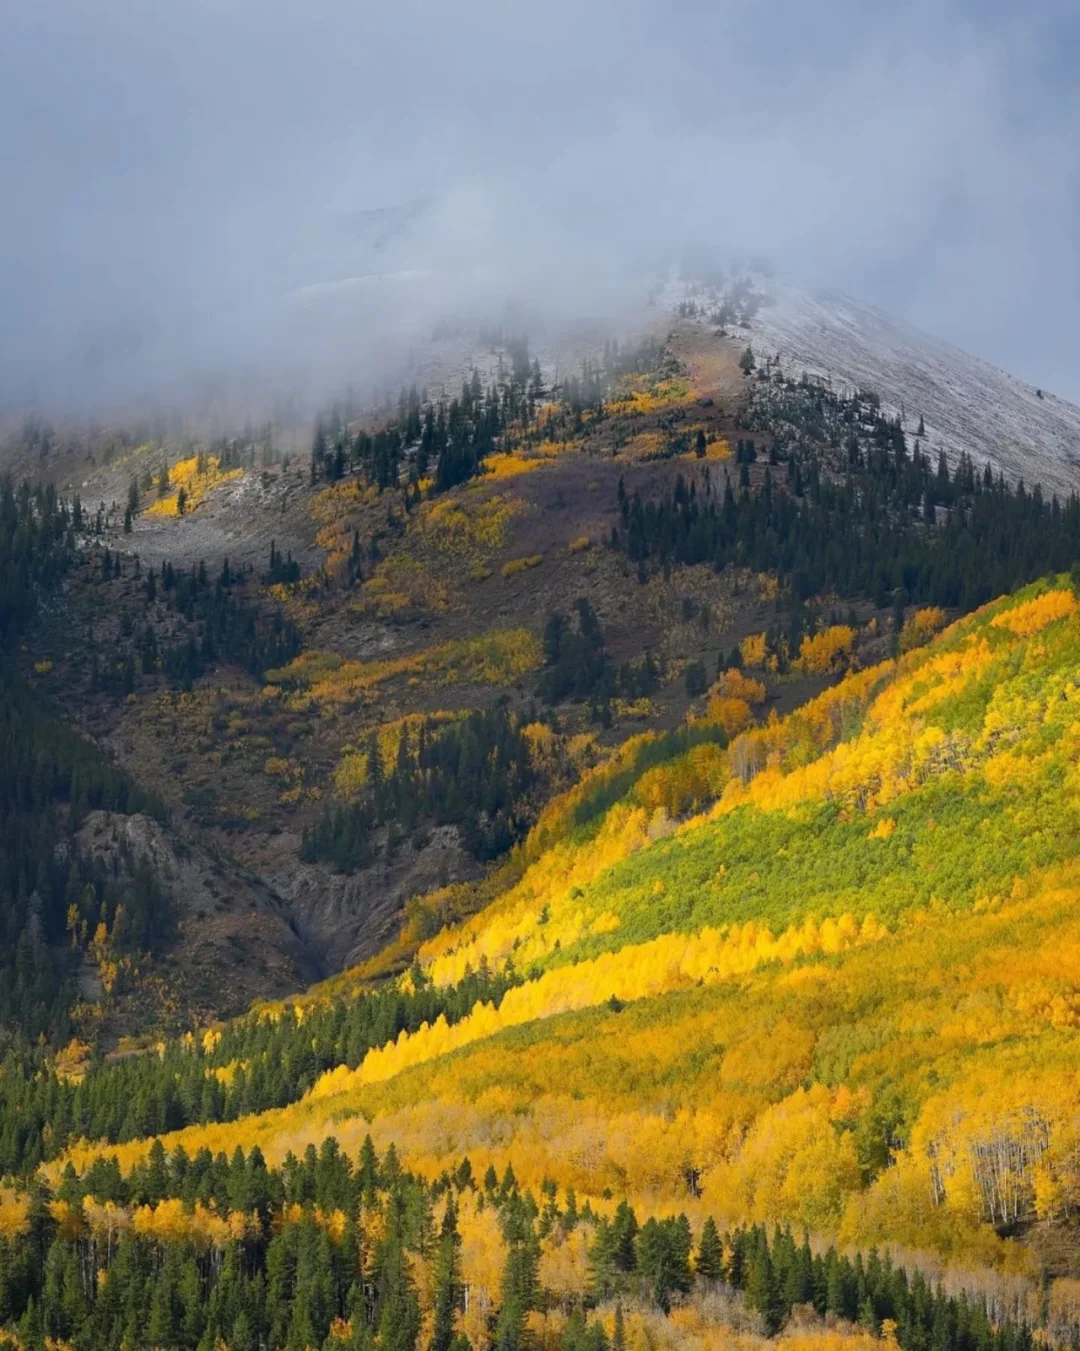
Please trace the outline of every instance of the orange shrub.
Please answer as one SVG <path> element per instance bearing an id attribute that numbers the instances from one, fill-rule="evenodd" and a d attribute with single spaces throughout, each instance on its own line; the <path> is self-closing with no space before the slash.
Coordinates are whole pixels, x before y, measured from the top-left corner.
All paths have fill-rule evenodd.
<path id="1" fill-rule="evenodd" d="M 800 647 L 797 665 L 807 675 L 822 675 L 842 669 L 850 658 L 855 637 L 855 629 L 845 625 L 834 625 L 811 637 L 804 637 Z"/>
<path id="2" fill-rule="evenodd" d="M 923 645 L 946 624 L 946 613 L 939 607 L 933 606 L 920 609 L 904 623 L 899 640 L 899 651 L 903 653 Z"/>
<path id="3" fill-rule="evenodd" d="M 717 689 L 720 694 L 745 701 L 749 705 L 754 706 L 764 701 L 766 694 L 766 688 L 763 682 L 746 676 L 736 668 L 731 668 L 718 678 Z"/>
<path id="4" fill-rule="evenodd" d="M 752 720 L 751 708 L 745 699 L 718 694 L 709 699 L 706 714 L 708 721 L 716 723 L 722 727 L 731 739 L 749 725 Z"/>

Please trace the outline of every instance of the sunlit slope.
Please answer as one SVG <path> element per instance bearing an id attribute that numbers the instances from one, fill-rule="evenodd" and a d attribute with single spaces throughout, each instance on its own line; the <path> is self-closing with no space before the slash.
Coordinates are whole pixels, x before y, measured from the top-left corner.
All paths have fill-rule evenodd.
<path id="1" fill-rule="evenodd" d="M 739 736 L 726 751 L 709 739 L 652 768 L 643 742 L 547 812 L 526 852 L 532 861 L 512 890 L 459 929 L 446 931 L 420 951 L 429 978 L 448 982 L 470 965 L 513 963 L 524 983 L 449 1028 L 439 1022 L 324 1077 L 301 1103 L 257 1118 L 183 1132 L 187 1149 L 259 1143 L 272 1159 L 333 1132 L 349 1150 L 370 1130 L 431 1171 L 468 1152 L 474 1164 L 511 1160 L 518 1177 L 535 1184 L 545 1176 L 594 1196 L 628 1194 L 655 1208 L 670 1204 L 759 1219 L 785 1218 L 862 1242 L 890 1239 L 964 1255 L 1010 1260 L 995 1232 L 1073 1212 L 1080 1203 L 1076 1106 L 1080 1093 L 1080 791 L 1080 619 L 1071 589 L 1061 581 L 1032 587 L 953 626 L 926 648 L 852 676 L 795 715 Z M 689 804 L 709 808 L 676 824 Z"/>
<path id="2" fill-rule="evenodd" d="M 741 734 L 726 753 L 710 744 L 644 774 L 600 822 L 549 848 L 510 893 L 459 930 L 447 930 L 421 950 L 421 960 L 437 983 L 454 978 L 468 966 L 512 960 L 519 971 L 565 964 L 671 932 L 696 933 L 706 926 L 767 925 L 776 933 L 808 917 L 874 917 L 891 926 L 915 906 L 974 906 L 1009 888 L 1014 877 L 1072 855 L 1078 836 L 1075 760 L 1080 738 L 1080 630 L 1070 589 L 1036 586 L 954 625 L 931 645 L 850 677 L 786 719 Z M 709 811 L 675 826 L 673 819 L 687 804 L 716 797 Z"/>

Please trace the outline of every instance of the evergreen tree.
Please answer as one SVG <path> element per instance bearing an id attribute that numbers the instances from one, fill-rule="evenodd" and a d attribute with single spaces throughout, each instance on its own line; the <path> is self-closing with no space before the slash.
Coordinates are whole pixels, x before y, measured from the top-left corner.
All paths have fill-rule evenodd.
<path id="1" fill-rule="evenodd" d="M 749 1273 L 746 1285 L 747 1307 L 761 1315 L 766 1336 L 773 1336 L 778 1332 L 783 1320 L 783 1313 L 774 1275 L 773 1264 L 763 1232 L 749 1263 Z"/>
<path id="2" fill-rule="evenodd" d="M 456 1207 L 451 1193 L 448 1198 L 440 1231 L 435 1263 L 434 1322 L 430 1351 L 451 1351 L 454 1335 L 454 1319 L 461 1302 L 463 1290 L 460 1273 L 460 1237 L 457 1230 Z"/>
<path id="3" fill-rule="evenodd" d="M 707 1282 L 715 1282 L 721 1280 L 723 1273 L 723 1249 L 715 1222 L 711 1216 L 706 1218 L 702 1228 L 695 1263 L 695 1271 L 698 1277 Z"/>

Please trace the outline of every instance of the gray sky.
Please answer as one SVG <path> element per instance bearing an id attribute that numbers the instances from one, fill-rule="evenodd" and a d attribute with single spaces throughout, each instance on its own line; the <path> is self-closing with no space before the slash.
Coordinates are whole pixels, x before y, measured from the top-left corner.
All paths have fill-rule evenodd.
<path id="1" fill-rule="evenodd" d="M 765 255 L 796 275 L 845 288 L 1042 385 L 1080 402 L 1080 86 L 1080 15 L 1071 0 L 893 3 L 721 0 L 555 0 L 533 7 L 488 0 L 310 0 L 305 5 L 274 0 L 9 0 L 0 46 L 0 398 L 82 403 L 172 392 L 193 375 L 258 376 L 305 368 L 333 384 L 374 368 L 391 335 L 423 330 L 438 309 L 517 296 L 562 314 L 603 312 L 635 277 L 689 248 Z M 430 268 L 431 279 L 300 311 L 283 299 L 297 288 L 365 271 Z M 349 212 L 430 197 L 410 242 L 378 250 L 344 227 Z"/>

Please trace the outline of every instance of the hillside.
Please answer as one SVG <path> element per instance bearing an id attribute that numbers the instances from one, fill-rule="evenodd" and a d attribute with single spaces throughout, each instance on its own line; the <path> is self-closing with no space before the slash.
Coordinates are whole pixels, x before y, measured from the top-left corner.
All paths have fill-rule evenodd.
<path id="1" fill-rule="evenodd" d="M 427 940 L 394 991 L 366 995 L 348 981 L 316 990 L 292 1012 L 269 1007 L 234 1028 L 166 1050 L 163 1060 L 91 1069 L 60 1116 L 114 1141 L 126 1131 L 89 1123 L 121 1084 L 150 1111 L 171 1080 L 225 1084 L 221 1100 L 180 1087 L 203 1123 L 164 1136 L 165 1159 L 228 1158 L 238 1146 L 289 1173 L 330 1135 L 350 1159 L 374 1147 L 455 1195 L 468 1302 L 459 1323 L 478 1347 L 495 1333 L 467 1309 L 503 1310 L 517 1243 L 536 1243 L 535 1330 L 562 1328 L 575 1292 L 592 1291 L 602 1308 L 617 1292 L 646 1318 L 650 1254 L 645 1238 L 605 1276 L 600 1251 L 630 1205 L 637 1219 L 685 1215 L 655 1241 L 674 1244 L 659 1306 L 685 1305 L 665 1335 L 732 1337 L 731 1327 L 775 1329 L 792 1303 L 737 1273 L 741 1223 L 778 1224 L 881 1254 L 909 1272 L 952 1270 L 949 1288 L 976 1290 L 995 1320 L 1035 1320 L 1054 1341 L 1074 1335 L 1076 1160 L 1077 764 L 1080 606 L 1066 578 L 1038 583 L 928 637 L 940 617 L 912 617 L 897 657 L 860 667 L 792 713 L 745 728 L 725 746 L 700 734 L 723 703 L 677 738 L 642 737 L 547 808 L 522 848 L 516 876 L 476 914 Z M 693 1235 L 700 1282 L 709 1264 L 708 1218 L 729 1234 L 718 1268 L 747 1302 L 730 1308 L 678 1296 L 678 1224 Z M 268 1069 L 306 1048 L 308 1092 L 291 1104 L 236 1117 L 241 1070 L 249 1103 Z M 69 1144 L 53 1133 L 47 1174 L 102 1196 L 101 1143 Z M 877 1330 L 890 1305 L 872 1277 L 870 1315 L 854 1296 L 850 1316 Z M 145 1138 L 105 1149 L 125 1172 L 153 1155 Z M 142 1231 L 153 1242 L 153 1194 L 137 1167 L 131 1195 L 151 1195 Z M 518 1197 L 530 1194 L 544 1206 L 512 1221 Z M 726 699 L 749 693 L 750 679 L 731 673 Z M 769 1271 L 787 1263 L 780 1229 Z M 818 1313 L 845 1311 L 823 1288 Z M 901 1346 L 916 1346 L 914 1321 L 900 1327 Z M 484 1190 L 501 1226 L 485 1229 Z"/>
<path id="2" fill-rule="evenodd" d="M 824 1351 L 882 1340 L 905 1351 L 1026 1351 L 1033 1336 L 1060 1345 L 1080 1331 L 1075 1110 L 1076 688 L 1080 504 L 1003 473 L 1041 463 L 1021 446 L 987 465 L 975 441 L 939 446 L 877 391 L 797 371 L 742 331 L 765 311 L 738 283 L 708 297 L 671 292 L 641 332 L 568 359 L 500 335 L 426 354 L 464 378 L 446 388 L 405 389 L 379 409 L 330 408 L 309 434 L 272 426 L 210 441 L 172 427 L 54 431 L 28 423 L 8 453 L 46 486 L 0 485 L 0 687 L 3 1072 L 1 1076 L 0 1312 L 26 1347 L 72 1336 L 76 1345 L 399 1348 L 602 1351 L 611 1345 L 755 1347 L 779 1332 Z"/>
<path id="3" fill-rule="evenodd" d="M 332 972 L 377 950 L 395 930 L 405 900 L 439 885 L 474 877 L 532 821 L 544 800 L 644 723 L 677 724 L 689 704 L 682 668 L 702 660 L 707 687 L 719 654 L 767 621 L 770 583 L 744 575 L 635 579 L 633 568 L 604 545 L 619 512 L 618 485 L 663 492 L 683 473 L 699 481 L 722 471 L 743 390 L 734 352 L 711 338 L 704 350 L 685 343 L 678 356 L 653 343 L 595 368 L 590 388 L 543 393 L 554 374 L 525 373 L 546 412 L 506 429 L 480 477 L 420 488 L 415 459 L 392 412 L 344 423 L 332 413 L 320 435 L 346 462 L 311 468 L 310 442 L 301 457 L 270 431 L 201 451 L 145 429 L 80 442 L 30 428 L 29 462 L 86 502 L 85 535 L 63 587 L 46 598 L 22 660 L 29 680 L 164 802 L 170 831 L 258 876 L 287 926 L 271 919 L 255 957 L 283 970 Z M 484 833 L 461 834 L 485 803 L 436 802 L 360 827 L 372 736 L 388 769 L 396 762 L 401 734 L 438 736 L 447 755 L 467 717 L 489 706 L 495 695 L 506 702 L 508 724 L 535 729 L 514 752 L 518 783 Z M 586 681 L 539 699 L 544 627 L 551 613 L 571 616 L 583 596 L 597 620 L 602 643 Z M 202 1013 L 238 1009 L 232 958 L 210 962 Z M 518 391 L 506 346 L 476 360 L 508 401 Z M 396 438 L 399 484 L 391 486 L 364 457 L 383 438 Z M 242 929 L 249 904 L 228 886 L 222 891 L 220 924 Z M 683 425 L 708 435 L 708 454 L 699 463 Z M 594 417 L 614 380 L 621 400 Z M 190 929 L 179 931 L 175 956 L 183 965 Z M 304 839 L 322 825 L 324 833 L 305 856 Z M 344 813 L 350 839 L 332 834 Z"/>
<path id="4" fill-rule="evenodd" d="M 168 970 L 156 996 L 108 1013 L 111 1028 L 178 1030 L 188 1017 L 238 1011 L 255 988 L 233 974 L 256 967 L 270 997 L 374 955 L 395 933 L 405 904 L 438 888 L 475 881 L 506 857 L 546 804 L 643 727 L 671 729 L 704 704 L 735 649 L 749 638 L 767 706 L 783 713 L 838 676 L 844 651 L 802 662 L 801 643 L 832 627 L 850 628 L 866 659 L 889 652 L 910 606 L 937 605 L 954 615 L 1073 560 L 1080 545 L 1080 513 L 990 474 L 965 451 L 942 468 L 929 438 L 904 430 L 873 391 L 845 395 L 763 363 L 748 379 L 740 367 L 741 341 L 686 304 L 673 319 L 661 308 L 624 342 L 548 344 L 534 358 L 521 340 L 490 334 L 483 343 L 439 335 L 417 361 L 437 383 L 372 409 L 329 409 L 312 434 L 268 425 L 207 443 L 177 425 L 61 431 L 30 422 L 7 451 L 12 462 L 82 497 L 71 567 L 43 600 L 19 659 L 24 676 L 161 802 L 171 849 L 208 848 L 262 890 L 223 886 L 211 910 L 197 890 L 176 899 L 194 917 L 212 915 L 221 941 L 206 947 L 189 923 L 162 937 L 173 973 L 200 961 L 199 1000 Z M 483 758 L 498 745 L 499 767 L 489 773 Z"/>
<path id="5" fill-rule="evenodd" d="M 966 452 L 981 466 L 988 462 L 1012 480 L 1022 477 L 1064 496 L 1075 488 L 1080 460 L 1080 410 L 1075 405 L 910 326 L 883 311 L 839 292 L 809 288 L 788 278 L 750 272 L 714 287 L 691 282 L 669 288 L 666 300 L 673 309 L 688 300 L 708 311 L 720 310 L 734 334 L 749 343 L 760 361 L 777 360 L 785 373 L 799 380 L 806 373 L 835 389 L 874 390 L 892 415 L 903 412 L 907 429 L 912 433 L 923 420 L 926 447 L 935 456 L 943 448 L 952 463 Z"/>

